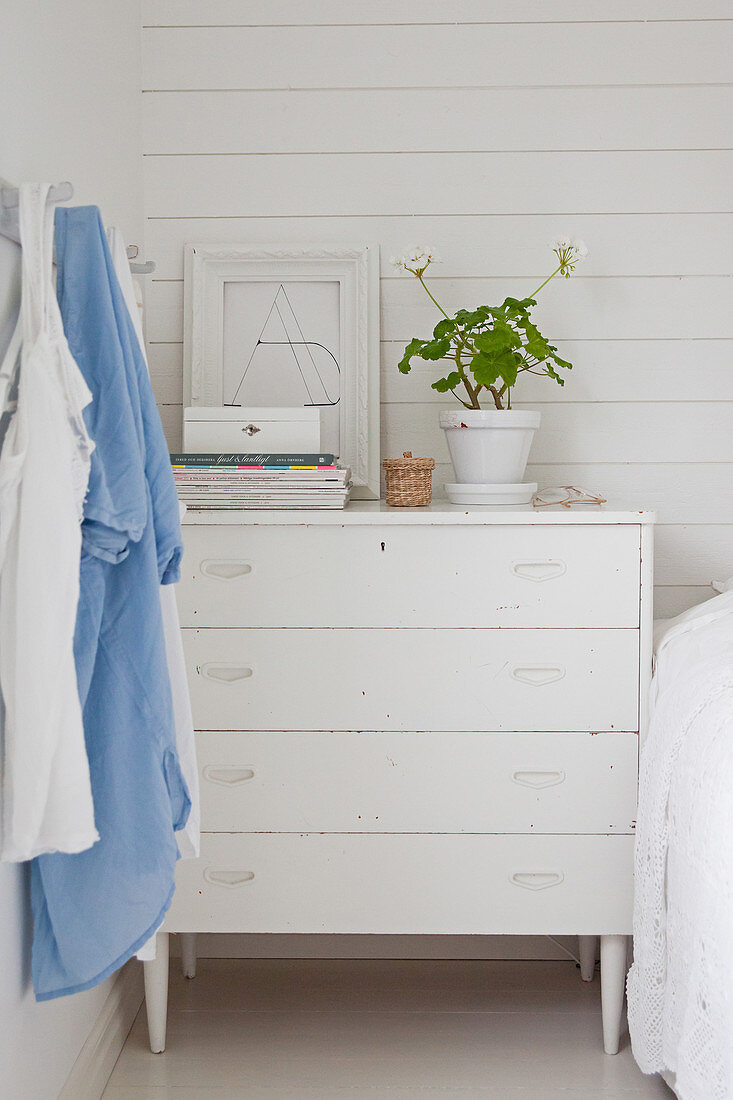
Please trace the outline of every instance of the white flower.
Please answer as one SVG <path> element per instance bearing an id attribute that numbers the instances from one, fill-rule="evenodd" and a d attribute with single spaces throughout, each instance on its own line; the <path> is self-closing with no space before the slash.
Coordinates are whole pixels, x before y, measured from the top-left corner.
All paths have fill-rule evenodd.
<path id="1" fill-rule="evenodd" d="M 562 236 L 555 241 L 553 250 L 559 261 L 559 273 L 568 279 L 576 267 L 588 254 L 588 248 L 582 240 L 574 240 L 567 236 Z"/>
<path id="2" fill-rule="evenodd" d="M 411 249 L 402 257 L 391 257 L 390 262 L 395 268 L 415 274 L 422 274 L 431 262 L 436 262 L 436 256 L 435 251 L 431 246 L 416 246 Z"/>

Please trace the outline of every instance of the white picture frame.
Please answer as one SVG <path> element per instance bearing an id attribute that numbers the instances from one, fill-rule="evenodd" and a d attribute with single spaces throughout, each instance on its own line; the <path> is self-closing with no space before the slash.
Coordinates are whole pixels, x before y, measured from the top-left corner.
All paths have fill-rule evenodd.
<path id="1" fill-rule="evenodd" d="M 262 405 L 292 404 L 293 378 L 289 380 L 291 400 L 278 401 L 278 371 L 285 371 L 285 354 L 306 383 L 294 345 L 302 345 L 309 355 L 307 370 L 332 370 L 325 382 L 319 372 L 304 404 L 323 404 L 339 442 L 339 461 L 352 469 L 353 496 L 362 499 L 380 499 L 379 342 L 379 247 L 375 244 L 347 247 L 248 247 L 239 245 L 194 243 L 185 245 L 184 290 L 184 406 L 220 407 L 241 402 L 241 382 L 254 375 L 259 381 L 258 403 Z M 272 370 L 274 401 L 263 400 L 263 368 L 268 361 L 263 355 L 279 355 L 279 349 L 263 345 L 281 343 L 285 349 Z M 231 349 L 242 316 L 250 327 L 247 334 L 239 333 L 243 349 L 236 368 L 246 363 L 239 389 L 229 393 L 236 379 L 231 370 L 238 356 Z M 265 325 L 292 326 L 299 339 L 260 340 Z M 330 336 L 319 343 L 307 337 L 308 311 L 315 326 L 326 327 Z M 259 355 L 257 372 L 246 374 L 250 346 Z M 286 306 L 280 292 L 287 292 L 287 309 L 279 310 L 276 299 Z M 306 304 L 297 307 L 299 316 L 291 306 L 291 298 Z M 332 450 L 323 436 L 321 450 Z M 318 363 L 310 352 L 318 349 Z M 271 296 L 273 300 L 268 314 L 266 306 Z"/>

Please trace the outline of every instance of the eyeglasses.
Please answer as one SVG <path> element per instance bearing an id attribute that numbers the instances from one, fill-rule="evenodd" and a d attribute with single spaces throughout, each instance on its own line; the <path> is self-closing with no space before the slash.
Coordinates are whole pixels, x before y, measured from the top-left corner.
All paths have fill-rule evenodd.
<path id="1" fill-rule="evenodd" d="M 569 508 L 573 505 L 583 505 L 587 504 L 600 505 L 607 502 L 605 498 L 581 488 L 569 486 L 555 488 L 549 488 L 541 491 L 533 497 L 533 507 L 561 506 Z"/>

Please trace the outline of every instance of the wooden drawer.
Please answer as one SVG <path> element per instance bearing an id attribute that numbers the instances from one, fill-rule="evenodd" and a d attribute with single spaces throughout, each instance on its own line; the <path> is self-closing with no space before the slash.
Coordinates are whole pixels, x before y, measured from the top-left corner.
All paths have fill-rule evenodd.
<path id="1" fill-rule="evenodd" d="M 570 526 L 480 526 L 459 528 L 426 524 L 419 526 L 207 526 L 185 528 L 186 549 L 177 596 L 183 626 L 377 627 L 381 626 L 458 627 L 637 627 L 639 622 L 640 530 L 638 525 Z"/>
<path id="2" fill-rule="evenodd" d="M 600 731 L 636 731 L 638 727 L 638 632 L 634 630 L 336 630 L 186 629 L 183 633 L 196 729 L 307 730 Z"/>
<path id="3" fill-rule="evenodd" d="M 283 732 L 198 733 L 197 744 L 201 783 L 202 827 L 207 832 L 266 832 L 586 833 L 632 834 L 636 817 L 637 734 L 542 734 Z"/>
<path id="4" fill-rule="evenodd" d="M 203 834 L 201 859 L 178 862 L 177 889 L 165 927 L 173 931 L 437 934 L 629 934 L 632 926 L 633 837 L 327 834 L 241 834 Z"/>

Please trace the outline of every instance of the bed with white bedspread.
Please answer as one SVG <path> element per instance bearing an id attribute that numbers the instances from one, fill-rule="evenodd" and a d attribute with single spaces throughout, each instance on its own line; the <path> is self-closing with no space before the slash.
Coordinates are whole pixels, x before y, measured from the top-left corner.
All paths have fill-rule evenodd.
<path id="1" fill-rule="evenodd" d="M 681 1100 L 733 1100 L 733 581 L 727 582 L 719 596 L 656 628 L 651 721 L 641 760 L 639 818 L 637 828 L 634 933 L 634 963 L 628 978 L 629 1024 L 634 1055 L 643 1072 L 663 1072 Z"/>

